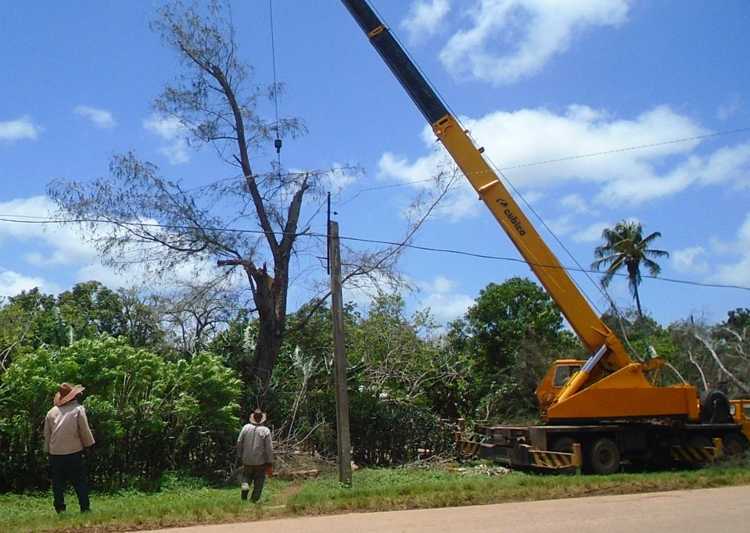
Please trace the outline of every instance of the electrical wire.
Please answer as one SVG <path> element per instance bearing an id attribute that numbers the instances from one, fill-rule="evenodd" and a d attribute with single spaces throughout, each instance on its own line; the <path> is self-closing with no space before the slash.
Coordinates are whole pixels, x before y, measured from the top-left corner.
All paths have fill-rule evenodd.
<path id="1" fill-rule="evenodd" d="M 106 224 L 135 227 L 155 227 L 167 230 L 193 230 L 238 233 L 245 233 L 263 235 L 268 232 L 261 230 L 238 228 L 204 227 L 175 224 L 146 223 L 89 218 L 63 219 L 57 219 L 28 215 L 10 215 L 0 214 L 0 222 L 26 224 L 57 225 L 75 223 Z M 517 263 L 544 268 L 557 268 L 574 272 L 584 272 L 592 274 L 602 274 L 595 270 L 563 265 L 548 265 L 530 262 L 521 258 L 492 255 L 464 250 L 404 243 L 399 241 L 393 241 L 342 235 L 339 239 L 355 242 L 396 246 L 422 251 L 451 254 L 476 258 Z M 641 275 L 642 278 L 701 287 L 712 288 L 732 289 L 750 291 L 750 286 L 704 282 L 659 276 Z M 294 233 L 295 237 L 305 237 L 326 238 L 326 233 L 312 232 Z M 283 236 L 287 232 L 279 231 L 273 231 L 274 236 Z M 628 277 L 627 274 L 614 273 L 619 277 Z"/>
<path id="2" fill-rule="evenodd" d="M 651 148 L 667 145 L 706 139 L 716 137 L 741 133 L 750 132 L 750 127 L 745 127 L 736 129 L 714 132 L 709 134 L 671 139 L 654 143 L 615 148 L 608 150 L 561 157 L 557 158 L 533 162 L 521 163 L 504 167 L 497 167 L 497 170 L 504 172 L 524 168 L 595 157 L 599 157 L 612 154 Z M 339 203 L 340 206 L 349 203 L 365 192 L 394 188 L 406 187 L 425 182 L 433 181 L 433 177 L 428 179 L 409 180 L 398 183 L 369 187 L 361 189 L 353 194 L 353 196 Z"/>

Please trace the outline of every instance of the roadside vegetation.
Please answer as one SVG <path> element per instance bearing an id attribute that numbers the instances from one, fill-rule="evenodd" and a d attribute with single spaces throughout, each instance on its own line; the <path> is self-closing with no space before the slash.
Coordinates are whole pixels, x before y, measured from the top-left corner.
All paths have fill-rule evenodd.
<path id="1" fill-rule="evenodd" d="M 215 488 L 231 483 L 236 435 L 254 407 L 265 409 L 277 450 L 293 455 L 297 450 L 329 461 L 336 451 L 331 325 L 325 287 L 304 287 L 309 264 L 290 260 L 307 254 L 316 268 L 323 251 L 305 243 L 325 188 L 341 169 L 289 173 L 262 155 L 269 144 L 304 133 L 304 124 L 293 118 L 262 119 L 260 97 L 276 97 L 282 85 L 255 89 L 249 64 L 242 63 L 230 17 L 220 17 L 221 2 L 206 11 L 183 9 L 177 1 L 159 11 L 153 27 L 182 60 L 180 75 L 155 101 L 155 110 L 177 121 L 195 145 L 215 147 L 220 160 L 241 173 L 189 191 L 131 152 L 114 156 L 108 177 L 92 181 L 57 181 L 49 187 L 63 221 L 92 220 L 82 228 L 97 247 L 105 264 L 123 269 L 137 265 L 157 281 L 139 289 L 115 290 L 92 279 L 54 295 L 35 288 L 0 299 L 0 531 L 115 530 L 289 515 L 471 504 L 605 493 L 662 490 L 750 483 L 750 472 L 740 464 L 699 471 L 595 477 L 542 477 L 516 473 L 494 477 L 442 469 L 397 468 L 422 458 L 450 455 L 458 418 L 470 429 L 482 424 L 538 421 L 534 389 L 554 359 L 586 356 L 553 300 L 532 280 L 515 277 L 484 286 L 466 312 L 448 324 L 438 324 L 429 310 L 408 311 L 405 285 L 394 266 L 404 246 L 348 250 L 346 286 L 371 290 L 368 303 L 347 305 L 344 313 L 353 459 L 360 467 L 351 490 L 342 488 L 326 474 L 302 485 L 272 479 L 260 508 L 240 504 L 237 488 Z M 722 387 L 730 397 L 750 394 L 750 308 L 729 310 L 726 318 L 712 325 L 693 315 L 666 325 L 657 323 L 640 304 L 641 266 L 655 276 L 667 251 L 650 248 L 659 232 L 643 237 L 641 225 L 624 222 L 603 233 L 604 244 L 594 252 L 605 283 L 626 272 L 637 309 L 605 312 L 604 320 L 625 342 L 635 361 L 649 359 L 655 352 L 671 364 L 654 380 L 661 385 L 685 381 L 704 391 Z M 95 495 L 92 515 L 55 517 L 51 510 L 46 458 L 42 449 L 42 420 L 61 381 L 86 386 L 85 405 L 97 443 L 87 465 Z M 458 174 L 448 167 L 425 196 L 410 206 L 406 242 L 413 236 Z M 286 306 L 291 290 L 309 290 L 310 301 L 291 312 Z M 164 281 L 182 267 L 192 271 L 180 281 Z M 247 231 L 219 231 L 245 222 Z M 113 222 L 104 233 L 100 221 Z"/>
<path id="2" fill-rule="evenodd" d="M 227 480 L 233 464 L 236 435 L 258 398 L 253 384 L 240 377 L 253 358 L 258 322 L 244 311 L 214 315 L 224 294 L 175 294 L 172 300 L 153 300 L 88 281 L 55 296 L 33 290 L 8 298 L 0 307 L 0 492 L 45 490 L 48 485 L 41 433 L 42 422 L 59 381 L 82 383 L 87 387 L 85 403 L 97 442 L 89 467 L 94 488 L 158 490 L 165 471 L 181 471 L 213 483 Z M 533 394 L 537 383 L 553 359 L 582 354 L 576 338 L 565 328 L 558 308 L 537 284 L 525 279 L 515 278 L 485 287 L 464 316 L 441 330 L 426 311 L 408 314 L 400 294 L 379 294 L 364 311 L 348 305 L 346 313 L 353 460 L 362 467 L 408 464 L 423 455 L 451 453 L 453 421 L 462 416 L 471 424 L 533 420 L 538 416 Z M 303 307 L 293 315 L 264 404 L 279 450 L 302 450 L 330 458 L 335 454 L 335 417 L 331 370 L 331 326 L 329 309 Z M 651 346 L 702 392 L 726 382 L 730 395 L 745 395 L 750 371 L 750 309 L 732 310 L 725 321 L 711 326 L 691 318 L 665 327 L 634 312 L 621 319 L 608 318 L 616 332 L 625 329 L 633 353 L 645 358 Z M 658 378 L 663 383 L 675 382 L 676 376 L 666 371 Z M 202 316 L 200 323 L 189 317 Z"/>
<path id="3" fill-rule="evenodd" d="M 512 473 L 488 476 L 486 468 L 466 468 L 459 470 L 415 468 L 365 469 L 355 472 L 353 486 L 346 489 L 331 476 L 303 483 L 270 479 L 259 506 L 240 501 L 237 488 L 212 488 L 197 480 L 190 481 L 167 478 L 159 492 L 146 493 L 133 490 L 93 495 L 93 511 L 83 516 L 72 509 L 62 516 L 55 515 L 47 494 L 0 495 L 0 526 L 5 533 L 17 533 L 31 531 L 54 531 L 101 532 L 134 530 L 205 523 L 249 521 L 275 518 L 339 513 L 429 508 L 602 495 L 719 487 L 750 484 L 750 470 L 743 462 L 690 471 L 620 474 L 605 476 L 559 476 Z"/>

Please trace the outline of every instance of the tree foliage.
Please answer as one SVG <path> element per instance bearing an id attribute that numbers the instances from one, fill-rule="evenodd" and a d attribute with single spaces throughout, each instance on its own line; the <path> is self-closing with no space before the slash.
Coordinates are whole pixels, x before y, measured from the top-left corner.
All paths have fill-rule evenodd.
<path id="1" fill-rule="evenodd" d="M 212 355 L 202 354 L 189 361 L 169 362 L 149 351 L 129 346 L 125 340 L 105 336 L 95 339 L 83 339 L 61 349 L 40 348 L 19 358 L 0 378 L 0 448 L 6 458 L 0 467 L 0 490 L 23 489 L 43 485 L 46 477 L 46 458 L 42 453 L 42 422 L 60 382 L 83 383 L 86 387 L 86 407 L 97 444 L 91 472 L 97 487 L 124 486 L 134 482 L 158 483 L 162 473 L 169 469 L 178 469 L 208 475 L 215 470 L 224 469 L 232 456 L 232 439 L 239 423 L 238 412 L 239 380 Z"/>

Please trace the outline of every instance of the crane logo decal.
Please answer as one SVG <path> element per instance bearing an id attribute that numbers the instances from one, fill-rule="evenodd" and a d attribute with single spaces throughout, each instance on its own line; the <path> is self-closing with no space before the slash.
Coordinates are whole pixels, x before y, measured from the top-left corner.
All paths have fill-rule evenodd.
<path id="1" fill-rule="evenodd" d="M 507 218 L 510 223 L 521 236 L 525 236 L 526 231 L 520 221 L 518 216 L 513 213 L 508 206 L 508 201 L 503 198 L 498 198 L 496 201 L 500 206 L 504 208 L 503 212 Z"/>

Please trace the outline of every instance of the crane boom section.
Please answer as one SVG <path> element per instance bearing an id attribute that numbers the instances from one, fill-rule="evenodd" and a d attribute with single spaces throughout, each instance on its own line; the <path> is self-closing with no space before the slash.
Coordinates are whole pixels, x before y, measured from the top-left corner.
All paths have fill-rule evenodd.
<path id="1" fill-rule="evenodd" d="M 560 308 L 566 318 L 589 352 L 593 353 L 605 344 L 608 350 L 601 362 L 611 371 L 633 363 L 619 340 L 594 311 L 574 283 L 482 154 L 483 149 L 476 147 L 468 134 L 438 96 L 392 34 L 365 0 L 341 0 L 369 38 L 373 45 L 433 128 L 436 135 L 505 231 L 542 284 Z"/>

